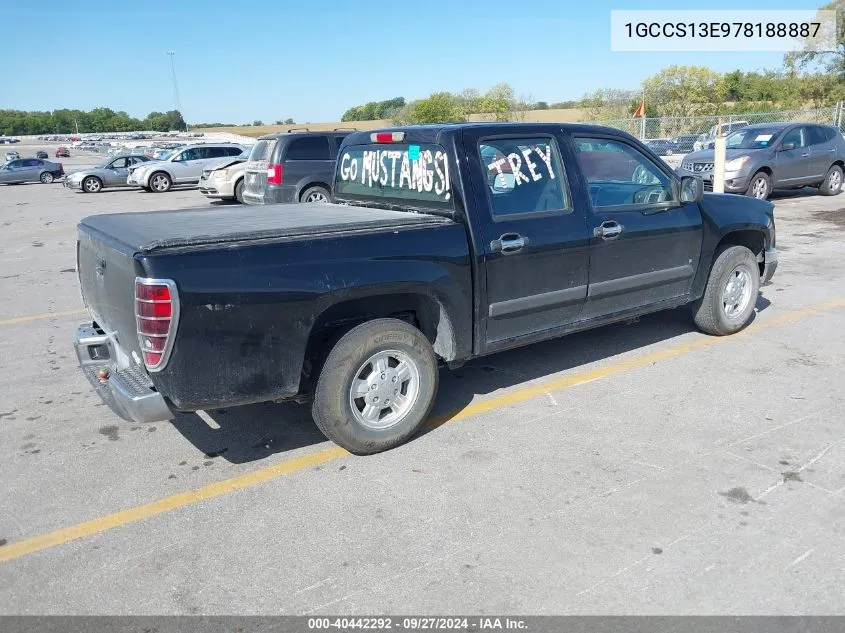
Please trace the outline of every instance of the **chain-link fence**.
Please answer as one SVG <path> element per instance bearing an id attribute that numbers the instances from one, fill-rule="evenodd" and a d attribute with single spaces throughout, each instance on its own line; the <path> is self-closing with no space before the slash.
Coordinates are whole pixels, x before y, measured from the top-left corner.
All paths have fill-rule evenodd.
<path id="1" fill-rule="evenodd" d="M 845 132 L 845 106 L 840 102 L 837 106 L 815 109 L 800 109 L 761 113 L 738 114 L 715 116 L 639 118 L 593 121 L 589 122 L 623 130 L 641 139 L 676 139 L 683 136 L 690 140 L 703 134 L 712 136 L 717 126 L 721 124 L 723 131 L 728 132 L 744 125 L 760 123 L 787 122 L 807 122 L 834 125 Z"/>

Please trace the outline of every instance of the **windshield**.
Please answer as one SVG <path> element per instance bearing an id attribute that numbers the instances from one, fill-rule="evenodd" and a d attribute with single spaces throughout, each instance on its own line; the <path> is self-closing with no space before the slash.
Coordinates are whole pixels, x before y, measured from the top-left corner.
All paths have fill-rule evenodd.
<path id="1" fill-rule="evenodd" d="M 734 133 L 727 137 L 726 143 L 727 149 L 761 149 L 772 145 L 781 133 L 783 129 L 775 128 L 758 128 L 753 130 L 743 129 Z"/>
<path id="2" fill-rule="evenodd" d="M 449 162 L 446 152 L 441 146 L 432 144 L 413 145 L 401 144 L 373 144 L 346 147 L 339 161 L 335 177 L 335 193 L 338 198 L 365 199 L 377 199 L 400 205 L 411 206 L 417 205 L 447 209 L 453 208 L 449 176 Z"/>

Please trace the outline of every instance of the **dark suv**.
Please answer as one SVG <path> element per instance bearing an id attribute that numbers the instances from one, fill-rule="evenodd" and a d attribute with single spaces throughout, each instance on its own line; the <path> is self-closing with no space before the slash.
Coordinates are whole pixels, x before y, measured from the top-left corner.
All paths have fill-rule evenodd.
<path id="1" fill-rule="evenodd" d="M 247 204 L 264 204 L 306 202 L 327 202 L 330 198 L 331 185 L 338 149 L 343 139 L 351 130 L 336 129 L 330 132 L 313 132 L 292 127 L 285 133 L 261 136 L 254 146 L 247 161 L 243 199 Z"/>

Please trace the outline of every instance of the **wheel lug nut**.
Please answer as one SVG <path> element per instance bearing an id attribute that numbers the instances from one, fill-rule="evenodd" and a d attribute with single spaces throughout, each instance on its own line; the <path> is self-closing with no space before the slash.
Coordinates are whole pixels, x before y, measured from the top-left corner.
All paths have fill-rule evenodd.
<path id="1" fill-rule="evenodd" d="M 371 390 L 375 390 L 377 387 L 377 385 L 373 384 L 370 388 Z"/>
<path id="2" fill-rule="evenodd" d="M 378 396 L 374 396 L 373 398 L 373 402 L 378 402 L 379 400 Z"/>
<path id="3" fill-rule="evenodd" d="M 393 375 L 392 382 L 397 382 L 397 378 L 398 377 L 394 376 Z"/>
<path id="4" fill-rule="evenodd" d="M 385 373 L 382 373 L 381 375 L 381 379 L 384 380 L 386 377 Z"/>

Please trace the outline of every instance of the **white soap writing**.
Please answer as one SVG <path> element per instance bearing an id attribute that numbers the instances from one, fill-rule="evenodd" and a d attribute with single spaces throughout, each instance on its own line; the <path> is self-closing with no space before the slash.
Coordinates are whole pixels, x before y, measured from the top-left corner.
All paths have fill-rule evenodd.
<path id="1" fill-rule="evenodd" d="M 433 152 L 427 149 L 420 152 L 416 159 L 410 160 L 408 151 L 386 150 L 364 150 L 359 157 L 344 152 L 340 162 L 339 175 L 341 181 L 350 182 L 357 182 L 366 187 L 397 188 L 435 194 L 448 200 L 450 196 L 449 168 L 447 155 L 441 151 Z"/>
<path id="2" fill-rule="evenodd" d="M 514 179 L 514 187 L 526 183 L 536 182 L 547 176 L 551 179 L 555 179 L 555 174 L 552 166 L 551 145 L 545 145 L 545 147 L 535 146 L 526 147 L 520 150 L 521 155 L 513 152 L 486 165 L 489 172 L 496 171 L 496 178 L 501 177 L 505 173 L 511 174 Z M 540 164 L 531 159 L 538 155 L 545 167 L 545 171 L 540 168 Z M 527 169 L 529 176 L 522 169 Z M 506 163 L 510 169 L 505 170 Z M 500 156 L 502 152 L 497 152 Z"/>

